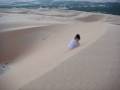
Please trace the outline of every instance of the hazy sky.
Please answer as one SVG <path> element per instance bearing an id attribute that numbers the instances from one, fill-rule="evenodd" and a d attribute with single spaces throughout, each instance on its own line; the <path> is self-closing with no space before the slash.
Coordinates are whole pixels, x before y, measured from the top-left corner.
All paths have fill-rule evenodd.
<path id="1" fill-rule="evenodd" d="M 21 2 L 25 2 L 38 1 L 85 1 L 98 2 L 120 2 L 120 0 L 0 0 L 0 2 L 15 2 L 13 1 Z"/>
<path id="2" fill-rule="evenodd" d="M 120 2 L 120 0 L 64 0 L 67 1 L 85 1 L 98 2 Z M 56 1 L 63 1 L 61 0 L 53 0 Z"/>

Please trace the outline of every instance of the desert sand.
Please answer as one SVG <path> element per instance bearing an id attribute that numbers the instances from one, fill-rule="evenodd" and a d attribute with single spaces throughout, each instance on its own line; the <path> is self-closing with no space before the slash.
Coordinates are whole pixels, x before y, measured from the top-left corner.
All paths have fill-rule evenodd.
<path id="1" fill-rule="evenodd" d="M 120 16 L 109 15 L 105 14 L 73 11 L 61 10 L 53 10 L 49 11 L 42 11 L 38 13 L 32 11 L 22 12 L 0 12 L 0 43 L 1 41 L 0 48 L 0 63 L 8 63 L 9 69 L 4 72 L 4 73 L 0 75 L 0 90 L 120 90 L 120 75 L 119 71 L 120 67 L 119 68 L 120 56 L 119 57 L 120 49 L 120 39 L 119 41 L 120 33 Z M 80 46 L 70 51 L 67 46 L 69 42 L 78 32 L 81 36 Z"/>

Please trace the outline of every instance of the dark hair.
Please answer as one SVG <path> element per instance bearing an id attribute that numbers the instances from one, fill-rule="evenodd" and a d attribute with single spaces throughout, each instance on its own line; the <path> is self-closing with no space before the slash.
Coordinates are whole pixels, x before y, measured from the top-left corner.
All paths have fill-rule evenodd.
<path id="1" fill-rule="evenodd" d="M 73 38 L 79 40 L 80 40 L 80 35 L 79 34 L 75 34 L 77 35 Z"/>

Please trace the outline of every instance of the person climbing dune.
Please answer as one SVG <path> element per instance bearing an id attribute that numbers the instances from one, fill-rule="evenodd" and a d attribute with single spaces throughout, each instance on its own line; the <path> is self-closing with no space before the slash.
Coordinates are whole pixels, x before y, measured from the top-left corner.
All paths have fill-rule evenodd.
<path id="1" fill-rule="evenodd" d="M 71 49 L 78 47 L 80 44 L 79 42 L 81 38 L 80 39 L 80 34 L 76 34 L 74 38 L 74 39 L 71 40 L 68 45 L 68 48 Z"/>

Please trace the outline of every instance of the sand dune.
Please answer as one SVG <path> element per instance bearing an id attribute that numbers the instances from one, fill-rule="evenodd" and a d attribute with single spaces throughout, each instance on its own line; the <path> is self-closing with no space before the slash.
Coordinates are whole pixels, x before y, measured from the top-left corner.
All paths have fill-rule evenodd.
<path id="1" fill-rule="evenodd" d="M 114 25 L 120 25 L 120 17 L 118 16 L 109 15 L 106 20 L 106 22 L 107 22 Z"/>
<path id="2" fill-rule="evenodd" d="M 93 15 L 89 15 L 85 17 L 80 17 L 75 19 L 78 20 L 85 22 L 91 22 L 102 21 L 100 20 L 104 19 L 104 15 L 100 15 L 92 14 Z"/>
<path id="3" fill-rule="evenodd" d="M 120 78 L 119 74 L 120 65 L 119 67 L 120 59 L 120 55 L 119 57 L 120 50 L 119 45 L 116 43 L 120 43 L 120 40 L 118 40 L 120 31 L 118 30 L 114 30 L 110 29 L 103 37 L 98 40 L 92 45 L 88 47 L 88 48 L 81 52 L 81 51 L 72 57 L 71 57 L 66 60 L 61 64 L 52 70 L 41 77 L 37 78 L 28 84 L 27 84 L 19 90 L 22 90 L 62 90 L 60 89 L 65 90 L 119 90 L 120 88 Z M 103 49 L 104 47 L 104 51 Z"/>
<path id="4" fill-rule="evenodd" d="M 24 52 L 28 50 L 28 52 L 31 47 L 32 49 L 32 47 L 35 43 L 35 42 L 39 40 L 43 40 L 44 38 L 48 37 L 48 33 L 49 34 L 48 32 L 47 34 L 48 30 L 44 31 L 43 30 L 39 30 L 39 28 L 35 27 L 37 28 L 22 29 L 18 31 L 10 31 L 2 33 L 0 33 L 0 40 L 2 43 L 2 47 L 1 45 L 2 49 L 1 52 L 2 54 L 0 58 L 1 58 L 1 62 L 4 61 L 2 62 L 6 61 L 4 62 L 8 61 L 6 62 L 13 60 L 18 56 L 20 56 L 20 54 L 24 54 Z"/>
<path id="5" fill-rule="evenodd" d="M 80 13 L 77 12 L 76 15 L 71 16 L 66 18 L 58 15 L 58 12 L 56 16 L 54 15 L 50 17 L 48 15 L 44 16 L 44 18 L 40 15 L 41 16 L 30 14 L 14 14 L 14 21 L 9 17 L 13 15 L 12 13 L 6 13 L 5 17 L 0 18 L 2 20 L 6 18 L 6 21 L 2 21 L 0 24 L 4 27 L 1 28 L 0 37 L 0 43 L 1 41 L 0 47 L 2 47 L 0 51 L 1 55 L 0 56 L 0 63 L 9 63 L 9 70 L 8 70 L 0 76 L 0 90 L 19 90 L 21 87 L 21 90 L 32 90 L 32 84 L 34 89 L 34 90 L 38 90 L 42 88 L 44 89 L 42 90 L 48 90 L 47 88 L 41 87 L 42 83 L 39 85 L 40 84 L 35 85 L 37 78 L 39 78 L 43 77 L 49 72 L 54 69 L 62 63 L 71 61 L 71 59 L 80 59 L 82 62 L 82 56 L 76 55 L 78 54 L 88 50 L 88 48 L 93 48 L 94 43 L 99 42 L 99 38 L 100 40 L 107 32 L 111 25 L 108 22 L 104 21 L 106 19 L 107 15 L 97 14 L 93 13 L 82 13 L 84 14 L 83 16 L 81 11 Z M 76 33 L 80 33 L 81 35 L 80 47 L 77 48 L 73 50 L 69 50 L 67 47 L 68 42 L 73 38 Z M 59 89 L 56 90 L 68 90 L 60 87 Z M 12 26 L 7 25 L 7 26 L 3 26 L 7 23 L 8 24 L 12 24 Z M 38 82 L 42 82 L 41 79 L 38 79 L 37 83 Z M 71 63 L 67 66 L 72 67 L 72 63 Z M 87 56 L 91 55 L 89 50 Z M 19 17 L 19 20 L 15 19 L 17 17 Z M 104 50 L 104 47 L 99 48 Z M 47 86 L 47 81 L 46 79 L 45 82 Z M 75 74 L 76 76 L 77 71 L 72 74 L 76 73 Z M 36 81 L 32 83 L 33 79 L 34 80 Z M 55 76 L 59 78 L 59 75 Z M 21 26 L 22 23 L 26 23 L 22 25 Z M 58 82 L 57 86 L 60 83 Z M 62 11 L 62 15 L 64 15 L 63 13 Z M 38 20 L 35 18 L 39 18 Z M 102 57 L 98 57 L 99 59 Z M 81 69 L 84 67 L 80 67 Z M 49 76 L 48 74 L 48 78 L 49 80 Z M 24 19 L 23 21 L 21 20 Z M 84 55 L 83 58 L 85 57 Z M 68 72 L 69 74 L 69 69 Z M 62 74 L 61 77 L 62 79 Z M 85 80 L 87 79 L 82 79 Z M 74 89 L 69 89 L 72 90 Z M 47 75 L 46 78 L 47 79 Z"/>

